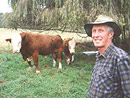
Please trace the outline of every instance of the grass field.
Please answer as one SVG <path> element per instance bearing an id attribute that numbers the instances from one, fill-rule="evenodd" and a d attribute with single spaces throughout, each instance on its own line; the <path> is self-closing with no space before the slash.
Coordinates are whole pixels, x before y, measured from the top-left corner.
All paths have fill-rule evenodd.
<path id="1" fill-rule="evenodd" d="M 93 68 L 95 61 L 95 57 L 93 56 L 88 56 L 83 54 L 82 51 L 78 52 L 76 52 L 75 57 L 75 61 L 69 67 L 66 63 L 64 58 L 62 62 L 63 67 L 60 71 L 58 68 L 58 63 L 56 67 L 52 67 L 52 57 L 51 55 L 47 56 L 47 58 L 46 59 L 41 56 L 39 56 L 39 67 L 41 72 L 38 74 L 35 73 L 35 66 L 34 66 L 30 69 L 28 69 L 28 65 L 27 62 L 23 62 L 23 60 L 21 56 L 21 54 L 12 54 L 11 48 L 11 44 L 4 42 L 4 39 L 10 36 L 11 34 L 15 33 L 19 33 L 22 31 L 8 30 L 4 29 L 0 29 L 1 38 L 0 43 L 0 98 L 87 98 L 87 91 L 89 87 L 92 72 L 91 71 Z M 75 36 L 70 34 L 69 37 Z M 77 39 L 77 40 L 81 41 L 83 39 Z M 66 36 L 61 36 L 64 37 Z M 80 48 L 79 46 L 78 49 Z"/>

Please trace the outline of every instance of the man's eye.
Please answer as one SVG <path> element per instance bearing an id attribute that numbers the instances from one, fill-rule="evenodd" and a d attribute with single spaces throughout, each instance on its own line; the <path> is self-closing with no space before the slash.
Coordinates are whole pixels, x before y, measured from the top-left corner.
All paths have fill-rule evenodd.
<path id="1" fill-rule="evenodd" d="M 102 31 L 104 30 L 99 30 L 100 33 L 104 32 Z"/>
<path id="2" fill-rule="evenodd" d="M 97 30 L 92 30 L 92 33 L 95 33 L 96 31 Z"/>

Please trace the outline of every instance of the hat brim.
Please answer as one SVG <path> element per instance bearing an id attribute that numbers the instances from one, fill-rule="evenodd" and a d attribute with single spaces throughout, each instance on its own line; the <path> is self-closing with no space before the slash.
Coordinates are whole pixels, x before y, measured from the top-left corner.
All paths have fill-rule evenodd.
<path id="1" fill-rule="evenodd" d="M 85 23 L 84 28 L 88 36 L 92 37 L 92 29 L 93 25 L 107 24 L 109 26 L 113 28 L 114 32 L 114 36 L 113 37 L 115 38 L 119 36 L 121 36 L 119 35 L 123 32 L 122 31 L 118 25 L 114 22 L 106 22 L 104 23 L 94 23 L 86 24 Z"/>

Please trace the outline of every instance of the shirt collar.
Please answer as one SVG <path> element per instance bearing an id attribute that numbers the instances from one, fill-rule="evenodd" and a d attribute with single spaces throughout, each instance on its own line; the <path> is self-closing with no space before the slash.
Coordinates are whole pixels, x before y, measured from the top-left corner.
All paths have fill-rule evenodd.
<path id="1" fill-rule="evenodd" d="M 112 47 L 113 49 L 113 44 L 110 44 L 106 50 L 104 51 L 102 55 L 100 55 L 99 51 L 96 55 L 97 58 L 101 57 L 106 58 L 111 52 Z"/>

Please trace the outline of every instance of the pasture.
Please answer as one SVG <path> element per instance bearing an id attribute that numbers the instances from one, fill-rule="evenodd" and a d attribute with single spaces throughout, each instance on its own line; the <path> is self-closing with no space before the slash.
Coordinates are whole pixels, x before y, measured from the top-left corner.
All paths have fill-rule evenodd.
<path id="1" fill-rule="evenodd" d="M 62 63 L 63 67 L 60 71 L 58 68 L 58 62 L 56 67 L 51 66 L 53 62 L 52 58 L 52 55 L 48 55 L 46 59 L 41 56 L 39 56 L 39 67 L 41 72 L 37 74 L 35 72 L 35 66 L 34 66 L 30 69 L 28 69 L 28 65 L 27 62 L 23 62 L 23 60 L 21 54 L 12 54 L 12 45 L 9 43 L 5 42 L 5 38 L 7 38 L 12 35 L 11 34 L 15 33 L 19 33 L 23 31 L 23 30 L 10 30 L 1 28 L 0 31 L 0 82 L 0 98 L 86 98 L 87 96 L 87 90 L 88 90 L 91 78 L 92 71 L 95 61 L 95 57 L 93 56 L 88 56 L 82 53 L 83 51 L 87 51 L 87 49 L 83 50 L 83 48 L 79 46 L 76 47 L 75 61 L 69 66 L 67 65 L 63 55 L 63 59 Z M 41 32 L 39 33 L 52 34 L 58 34 L 62 36 L 62 38 L 73 37 L 75 37 L 78 42 L 92 41 L 91 40 L 90 38 L 84 39 L 78 36 L 77 34 L 73 33 L 69 33 L 53 32 L 49 33 L 50 31 L 46 32 Z M 24 30 L 26 32 L 29 32 L 38 33 L 38 31 L 30 31 Z M 82 36 L 86 36 L 86 34 L 82 34 Z"/>

